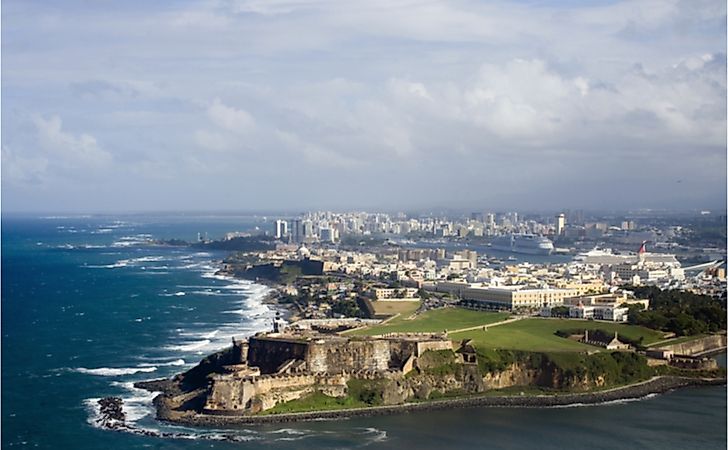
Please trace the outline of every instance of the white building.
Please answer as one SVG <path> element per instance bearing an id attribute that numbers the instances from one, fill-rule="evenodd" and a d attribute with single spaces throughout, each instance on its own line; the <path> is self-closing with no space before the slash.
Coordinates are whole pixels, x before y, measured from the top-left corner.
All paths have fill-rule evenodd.
<path id="1" fill-rule="evenodd" d="M 612 304 L 596 305 L 589 305 L 577 304 L 569 307 L 569 316 L 572 318 L 589 319 L 606 320 L 618 322 L 626 322 L 628 318 L 628 307 L 619 307 Z"/>
<path id="2" fill-rule="evenodd" d="M 274 230 L 276 240 L 277 239 L 281 239 L 287 236 L 288 234 L 288 224 L 286 221 L 282 220 L 276 220 Z"/>
<path id="3" fill-rule="evenodd" d="M 507 309 L 522 308 L 538 308 L 546 306 L 548 307 L 562 305 L 565 299 L 579 294 L 575 289 L 535 289 L 520 285 L 518 286 L 486 287 L 472 287 L 462 290 L 461 299 L 487 307 L 503 308 Z"/>

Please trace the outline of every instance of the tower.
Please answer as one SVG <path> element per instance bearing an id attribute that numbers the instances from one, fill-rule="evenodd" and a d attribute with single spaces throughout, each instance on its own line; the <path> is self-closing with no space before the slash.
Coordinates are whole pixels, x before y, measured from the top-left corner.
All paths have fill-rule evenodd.
<path id="1" fill-rule="evenodd" d="M 556 235 L 561 235 L 564 233 L 565 225 L 566 221 L 565 214 L 562 213 L 556 216 Z"/>

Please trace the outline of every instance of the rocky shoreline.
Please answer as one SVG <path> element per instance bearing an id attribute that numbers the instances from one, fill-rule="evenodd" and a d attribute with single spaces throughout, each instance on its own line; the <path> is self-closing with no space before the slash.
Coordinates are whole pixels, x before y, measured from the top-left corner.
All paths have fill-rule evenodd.
<path id="1" fill-rule="evenodd" d="M 163 396 L 155 398 L 158 419 L 178 424 L 203 427 L 216 427 L 293 422 L 317 420 L 332 420 L 356 417 L 365 417 L 451 408 L 474 407 L 555 407 L 594 405 L 615 401 L 644 398 L 649 395 L 663 393 L 679 388 L 694 386 L 705 386 L 726 385 L 726 378 L 693 378 L 669 376 L 659 376 L 643 382 L 603 391 L 553 395 L 489 396 L 465 397 L 398 405 L 339 410 L 320 411 L 256 416 L 193 414 L 175 414 L 165 406 Z"/>

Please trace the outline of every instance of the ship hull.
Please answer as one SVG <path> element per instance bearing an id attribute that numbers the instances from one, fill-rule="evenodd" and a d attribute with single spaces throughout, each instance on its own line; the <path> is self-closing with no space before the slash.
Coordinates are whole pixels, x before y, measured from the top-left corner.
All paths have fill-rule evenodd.
<path id="1" fill-rule="evenodd" d="M 492 245 L 491 248 L 495 250 L 506 252 L 521 254 L 540 255 L 550 255 L 553 251 L 552 249 L 532 248 L 526 248 L 514 246 L 515 247 L 509 247 L 496 245 Z"/>
<path id="2" fill-rule="evenodd" d="M 496 239 L 491 245 L 491 249 L 512 253 L 536 255 L 550 255 L 554 249 L 552 244 L 550 241 L 543 239 L 535 243 L 532 238 L 524 242 L 515 236 L 512 238 L 506 238 Z"/>

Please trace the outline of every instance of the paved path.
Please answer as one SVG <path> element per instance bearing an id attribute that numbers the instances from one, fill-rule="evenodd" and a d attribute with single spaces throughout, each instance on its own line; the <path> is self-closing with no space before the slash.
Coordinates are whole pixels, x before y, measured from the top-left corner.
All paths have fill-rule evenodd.
<path id="1" fill-rule="evenodd" d="M 464 328 L 453 330 L 448 330 L 447 333 L 448 334 L 474 330 L 486 330 L 491 327 L 502 325 L 520 320 L 526 317 L 522 316 L 519 316 L 497 322 L 488 324 L 480 325 Z"/>

